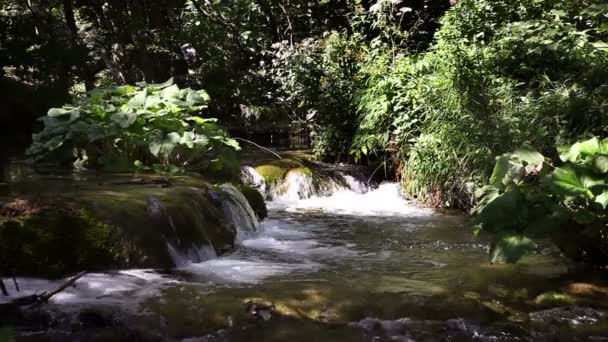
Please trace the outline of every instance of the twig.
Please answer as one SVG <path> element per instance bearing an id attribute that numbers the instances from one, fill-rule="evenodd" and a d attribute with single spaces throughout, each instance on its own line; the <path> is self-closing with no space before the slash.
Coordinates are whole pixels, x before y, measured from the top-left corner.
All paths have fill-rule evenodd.
<path id="1" fill-rule="evenodd" d="M 9 294 L 5 285 L 1 277 L 0 279 L 0 290 L 4 296 L 9 296 Z"/>
<path id="2" fill-rule="evenodd" d="M 261 146 L 253 142 L 242 138 L 236 137 L 233 139 L 243 141 L 253 145 L 274 155 L 279 159 L 283 159 L 282 158 L 280 155 L 269 149 Z"/>
<path id="3" fill-rule="evenodd" d="M 15 276 L 12 276 L 12 281 L 13 279 L 14 286 L 17 292 L 20 292 L 20 288 L 16 279 Z"/>
<path id="4" fill-rule="evenodd" d="M 371 180 L 377 171 L 384 165 L 386 165 L 386 161 L 382 163 L 372 172 L 372 173 L 367 182 L 368 187 L 370 183 L 371 181 Z"/>
<path id="5" fill-rule="evenodd" d="M 55 295 L 61 292 L 67 288 L 75 283 L 75 282 L 86 274 L 87 274 L 87 271 L 83 271 L 70 279 L 58 288 L 55 290 L 49 293 L 44 293 L 38 297 L 37 301 L 32 305 L 36 306 L 46 302 L 52 298 Z"/>

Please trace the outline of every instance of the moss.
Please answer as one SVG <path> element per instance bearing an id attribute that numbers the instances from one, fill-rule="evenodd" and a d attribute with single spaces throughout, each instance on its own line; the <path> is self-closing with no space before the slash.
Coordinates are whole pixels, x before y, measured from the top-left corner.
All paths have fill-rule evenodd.
<path id="1" fill-rule="evenodd" d="M 237 184 L 236 187 L 245 197 L 249 203 L 253 210 L 259 220 L 262 220 L 267 217 L 268 213 L 267 207 L 263 195 L 259 191 L 254 188 L 247 185 L 241 184 Z"/>
<path id="2" fill-rule="evenodd" d="M 279 184 L 283 179 L 287 171 L 279 166 L 271 165 L 264 165 L 256 167 L 256 171 L 263 177 L 265 181 L 269 186 L 273 186 Z"/>
<path id="3" fill-rule="evenodd" d="M 42 193 L 32 193 L 31 198 L 45 198 L 36 211 L 23 211 L 24 215 L 15 216 L 16 210 L 6 211 L 14 216 L 0 216 L 0 271 L 12 271 L 18 275 L 56 277 L 83 270 L 91 271 L 124 268 L 167 268 L 175 266 L 167 248 L 168 242 L 179 251 L 184 252 L 212 244 L 218 255 L 232 248 L 236 231 L 225 222 L 221 204 L 215 199 L 210 185 L 201 180 L 183 177 L 178 179 L 171 179 L 173 186 L 168 187 L 133 185 L 116 185 L 116 177 L 101 185 L 99 177 L 84 181 L 62 180 L 61 187 L 51 181 L 43 184 L 49 187 Z M 27 198 L 23 192 L 14 197 Z M 32 191 L 33 186 L 27 186 L 28 192 Z M 22 203 L 13 200 L 9 203 Z M 43 183 L 38 183 L 40 189 Z"/>
<path id="4" fill-rule="evenodd" d="M 274 160 L 265 164 L 256 167 L 256 171 L 263 177 L 268 185 L 272 186 L 280 184 L 290 170 L 299 169 L 308 169 L 312 175 L 312 171 L 304 165 L 305 161 L 297 159 L 286 158 L 282 159 Z"/>
<path id="5" fill-rule="evenodd" d="M 89 212 L 83 209 L 75 209 L 67 205 L 53 205 L 37 215 L 7 219 L 0 225 L 0 267 L 4 270 L 10 270 L 21 275 L 42 276 L 52 278 L 83 270 L 99 270 L 123 264 L 128 260 L 128 253 L 121 242 L 119 229 L 95 219 Z"/>
<path id="6" fill-rule="evenodd" d="M 303 174 L 308 176 L 313 177 L 313 172 L 310 168 L 306 167 L 298 167 L 288 171 L 287 174 L 296 173 L 298 173 Z"/>
<path id="7" fill-rule="evenodd" d="M 543 306 L 566 305 L 573 304 L 575 301 L 575 299 L 569 295 L 564 293 L 554 292 L 546 292 L 537 296 L 534 300 L 535 304 Z"/>

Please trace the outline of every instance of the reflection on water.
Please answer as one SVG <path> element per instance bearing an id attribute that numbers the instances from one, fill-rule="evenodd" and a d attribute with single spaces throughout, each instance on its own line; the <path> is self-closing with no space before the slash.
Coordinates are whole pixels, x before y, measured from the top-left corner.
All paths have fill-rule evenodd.
<path id="1" fill-rule="evenodd" d="M 77 286 L 53 298 L 52 307 L 59 309 L 76 305 L 110 306 L 137 312 L 129 324 L 159 331 L 162 336 L 182 339 L 206 337 L 195 341 L 385 341 L 486 340 L 568 340 L 570 332 L 563 327 L 549 328 L 530 321 L 528 313 L 544 309 L 533 300 L 545 291 L 560 291 L 562 285 L 569 282 L 564 261 L 556 257 L 536 255 L 525 258 L 519 265 L 489 265 L 487 261 L 488 241 L 483 237 L 476 238 L 471 234 L 467 217 L 440 215 L 426 209 L 420 209 L 400 198 L 397 184 L 385 184 L 367 193 L 340 191 L 329 197 L 314 197 L 304 200 L 280 200 L 270 204 L 270 216 L 258 231 L 242 239 L 236 251 L 230 255 L 198 263 L 189 263 L 168 273 L 140 270 L 88 275 L 77 282 Z M 56 285 L 47 281 L 19 279 L 26 293 Z M 600 317 L 582 333 L 601 337 L 604 319 Z M 252 303 L 268 311 L 269 320 L 253 317 L 250 308 Z"/>

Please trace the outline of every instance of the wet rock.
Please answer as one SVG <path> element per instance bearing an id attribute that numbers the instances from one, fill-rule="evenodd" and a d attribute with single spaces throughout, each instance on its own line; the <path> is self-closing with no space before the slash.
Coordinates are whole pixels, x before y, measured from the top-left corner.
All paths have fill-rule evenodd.
<path id="1" fill-rule="evenodd" d="M 520 341 L 532 341 L 532 339 L 526 331 L 518 326 L 497 325 L 495 326 L 483 327 L 478 324 L 467 321 L 461 318 L 451 319 L 445 321 L 423 320 L 417 320 L 406 318 L 395 320 L 383 320 L 372 318 L 367 318 L 355 323 L 351 323 L 351 326 L 356 326 L 362 329 L 366 337 L 371 341 L 379 342 L 390 341 L 429 341 Z"/>
<path id="2" fill-rule="evenodd" d="M 10 199 L 5 200 L 0 211 L 0 264 L 15 270 L 17 275 L 50 278 L 57 278 L 73 272 L 128 268 L 168 268 L 176 266 L 176 256 L 204 258 L 203 251 L 215 248 L 214 255 L 224 252 L 234 244 L 237 229 L 226 220 L 221 204 L 211 196 L 213 191 L 223 192 L 201 179 L 192 177 L 176 177 L 171 180 L 172 187 L 159 187 L 157 178 L 135 178 L 135 184 L 129 176 L 79 174 L 75 176 L 47 176 L 43 179 L 9 184 Z"/>
<path id="3" fill-rule="evenodd" d="M 593 325 L 608 320 L 608 316 L 606 312 L 596 309 L 588 307 L 574 306 L 564 306 L 530 313 L 530 319 L 532 322 L 546 326 L 559 325 L 568 325 L 572 327 L 583 325 Z"/>

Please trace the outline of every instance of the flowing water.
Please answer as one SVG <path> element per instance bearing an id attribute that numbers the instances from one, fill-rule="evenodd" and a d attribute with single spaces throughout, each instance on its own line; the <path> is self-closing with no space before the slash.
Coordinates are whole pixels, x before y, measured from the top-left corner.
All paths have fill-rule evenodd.
<path id="1" fill-rule="evenodd" d="M 565 340 L 607 337 L 604 312 L 577 307 L 568 309 L 570 315 L 562 320 L 563 313 L 553 314 L 548 324 L 534 299 L 541 292 L 557 290 L 568 280 L 566 264 L 559 257 L 539 254 L 527 258 L 515 266 L 489 265 L 487 261 L 488 241 L 486 237 L 473 237 L 467 217 L 442 214 L 417 207 L 401 198 L 398 184 L 387 183 L 371 190 L 350 178 L 349 186 L 336 189 L 330 196 L 280 196 L 269 204 L 269 217 L 258 226 L 237 196 L 225 209 L 230 212 L 245 211 L 244 216 L 233 221 L 238 225 L 255 225 L 255 229 L 240 227 L 236 252 L 219 257 L 201 252 L 207 260 L 196 263 L 186 256 L 176 256 L 178 268 L 170 271 L 136 270 L 89 274 L 77 282 L 75 286 L 53 297 L 47 309 L 66 323 L 30 331 L 21 340 L 70 340 L 79 329 L 84 333 L 94 331 L 99 336 L 120 336 L 120 330 L 138 331 L 137 340 L 218 341 L 460 341 Z M 61 282 L 18 278 L 22 295 L 53 288 Z M 90 308 L 95 314 L 84 315 Z"/>

